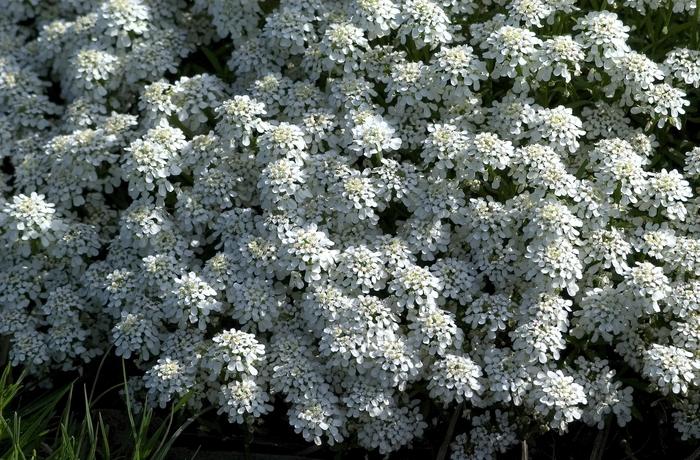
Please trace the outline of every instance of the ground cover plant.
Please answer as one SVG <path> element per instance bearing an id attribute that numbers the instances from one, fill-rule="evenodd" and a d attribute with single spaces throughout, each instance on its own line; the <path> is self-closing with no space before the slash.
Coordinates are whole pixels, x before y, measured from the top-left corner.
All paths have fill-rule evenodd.
<path id="1" fill-rule="evenodd" d="M 340 449 L 346 446 L 384 456 L 424 441 L 440 426 L 449 438 L 437 440 L 439 458 L 493 458 L 536 433 L 566 437 L 575 425 L 604 430 L 629 425 L 660 404 L 669 411 L 669 445 L 700 439 L 700 145 L 700 7 L 691 0 L 519 0 L 281 0 L 0 0 L 0 328 L 3 358 L 36 382 L 49 386 L 66 373 L 83 371 L 104 357 L 124 359 L 130 376 L 122 394 L 132 401 L 146 401 L 144 410 L 165 409 L 183 400 L 190 415 L 212 408 L 225 426 L 253 433 L 285 410 L 285 420 L 305 442 Z"/>

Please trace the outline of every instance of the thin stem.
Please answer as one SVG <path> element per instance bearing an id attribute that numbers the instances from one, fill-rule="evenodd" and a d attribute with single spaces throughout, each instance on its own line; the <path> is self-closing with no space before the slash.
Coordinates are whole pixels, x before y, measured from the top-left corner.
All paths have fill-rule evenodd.
<path id="1" fill-rule="evenodd" d="M 444 460 L 447 454 L 449 447 L 450 442 L 454 433 L 455 428 L 459 417 L 464 407 L 464 403 L 462 401 L 457 407 L 453 413 L 451 418 L 449 424 L 445 437 L 438 453 L 436 460 Z"/>
<path id="2" fill-rule="evenodd" d="M 695 5 L 695 45 L 696 49 L 700 49 L 700 0 L 696 0 Z"/>

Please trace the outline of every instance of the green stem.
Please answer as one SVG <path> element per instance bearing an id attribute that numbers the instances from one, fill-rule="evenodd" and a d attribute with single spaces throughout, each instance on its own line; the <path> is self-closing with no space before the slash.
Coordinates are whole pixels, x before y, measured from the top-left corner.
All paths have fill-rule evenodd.
<path id="1" fill-rule="evenodd" d="M 696 0 L 695 7 L 695 45 L 696 49 L 700 49 L 700 0 Z"/>
<path id="2" fill-rule="evenodd" d="M 169 121 L 176 127 L 180 129 L 184 133 L 186 137 L 191 139 L 194 135 L 194 133 L 186 126 L 174 115 L 170 117 L 169 116 Z"/>

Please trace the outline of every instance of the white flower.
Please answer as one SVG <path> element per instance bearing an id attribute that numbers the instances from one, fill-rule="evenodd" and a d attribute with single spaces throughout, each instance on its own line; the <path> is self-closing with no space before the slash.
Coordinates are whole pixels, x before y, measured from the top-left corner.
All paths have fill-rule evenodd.
<path id="1" fill-rule="evenodd" d="M 293 7 L 282 7 L 267 16 L 263 28 L 262 35 L 271 45 L 269 49 L 274 49 L 279 48 L 293 54 L 299 54 L 303 53 L 306 44 L 316 38 L 315 37 L 311 18 L 307 17 L 300 9 Z"/>
<path id="2" fill-rule="evenodd" d="M 381 116 L 372 116 L 352 128 L 352 142 L 349 148 L 361 155 L 368 157 L 372 157 L 386 151 L 398 150 L 401 146 L 401 138 L 395 136 L 395 131 Z"/>
<path id="3" fill-rule="evenodd" d="M 438 99 L 438 92 L 433 81 L 434 76 L 429 70 L 430 68 L 421 62 L 402 62 L 392 66 L 390 69 L 390 78 L 387 84 L 387 101 L 390 102 L 396 100 L 395 111 L 399 114 L 409 106 L 420 110 L 419 114 L 423 117 L 429 116 L 429 109 L 432 107 L 423 100 L 434 100 Z"/>
<path id="4" fill-rule="evenodd" d="M 605 425 L 607 416 L 612 413 L 616 416 L 618 426 L 623 427 L 632 420 L 632 387 L 622 387 L 622 383 L 615 378 L 617 372 L 609 368 L 607 360 L 596 359 L 589 361 L 582 357 L 578 357 L 575 362 L 577 369 L 575 379 L 585 387 L 587 402 L 583 412 L 582 420 L 590 426 L 596 426 L 601 430 Z"/>
<path id="5" fill-rule="evenodd" d="M 602 101 L 597 101 L 593 107 L 583 107 L 582 114 L 583 128 L 586 132 L 586 137 L 589 139 L 624 137 L 630 129 L 629 125 L 630 119 L 625 116 L 625 113 L 621 107 L 610 105 Z"/>
<path id="6" fill-rule="evenodd" d="M 317 401 L 307 401 L 293 405 L 289 411 L 290 423 L 293 426 L 296 433 L 301 433 L 304 439 L 317 445 L 322 445 L 322 436 L 324 436 L 327 443 L 330 445 L 343 441 L 343 435 L 345 420 L 345 415 L 335 403 L 326 399 L 320 399 Z"/>
<path id="7" fill-rule="evenodd" d="M 192 374 L 192 370 L 176 359 L 166 358 L 159 358 L 156 364 L 147 371 L 144 377 L 145 387 L 151 400 L 156 401 L 159 406 L 163 408 L 175 397 L 181 397 L 191 388 L 194 378 Z"/>
<path id="8" fill-rule="evenodd" d="M 416 349 L 410 346 L 402 336 L 395 336 L 394 333 L 379 337 L 376 343 L 372 343 L 372 348 L 369 355 L 377 363 L 371 368 L 370 372 L 373 377 L 378 379 L 385 385 L 395 387 L 400 391 L 404 390 L 408 382 L 417 379 L 423 365 L 416 353 Z"/>
<path id="9" fill-rule="evenodd" d="M 629 290 L 628 292 L 642 301 L 643 310 L 649 314 L 658 313 L 660 309 L 658 302 L 666 297 L 670 290 L 668 277 L 664 273 L 663 268 L 656 266 L 649 262 L 637 262 L 625 275 L 625 283 Z"/>
<path id="10" fill-rule="evenodd" d="M 363 174 L 350 174 L 331 188 L 339 195 L 340 200 L 337 204 L 337 208 L 340 213 L 339 218 L 353 224 L 363 221 L 367 221 L 376 224 L 378 217 L 374 211 L 381 206 L 378 200 L 378 188 L 375 180 Z"/>
<path id="11" fill-rule="evenodd" d="M 531 30 L 506 25 L 495 30 L 481 45 L 485 50 L 484 57 L 495 60 L 495 65 L 491 75 L 495 78 L 505 77 L 515 78 L 519 75 L 523 76 L 529 74 L 537 48 L 541 44 L 541 40 Z"/>
<path id="12" fill-rule="evenodd" d="M 242 95 L 236 95 L 232 99 L 225 101 L 218 107 L 214 110 L 221 119 L 216 128 L 223 137 L 232 139 L 247 147 L 251 142 L 251 137 L 263 128 L 262 121 L 260 117 L 265 115 L 265 108 L 263 104 L 252 99 L 248 96 Z"/>
<path id="13" fill-rule="evenodd" d="M 543 108 L 538 111 L 533 122 L 534 127 L 531 137 L 533 141 L 538 142 L 544 140 L 553 148 L 558 151 L 567 151 L 573 154 L 578 150 L 579 146 L 578 138 L 586 134 L 582 127 L 582 122 L 578 117 L 574 116 L 571 109 L 561 106 L 552 109 L 547 109 Z"/>
<path id="14" fill-rule="evenodd" d="M 568 424 L 581 418 L 582 412 L 580 405 L 585 404 L 587 400 L 584 389 L 581 385 L 575 382 L 573 377 L 564 374 L 561 370 L 553 371 L 539 372 L 533 383 L 532 402 L 536 410 L 549 419 L 549 426 L 562 432 L 567 431 Z"/>
<path id="15" fill-rule="evenodd" d="M 364 51 L 368 46 L 367 40 L 364 36 L 363 30 L 350 23 L 332 23 L 326 30 L 320 44 L 320 51 L 324 56 L 327 61 L 327 67 L 330 68 L 338 64 L 346 73 L 350 73 L 358 68 Z"/>
<path id="16" fill-rule="evenodd" d="M 525 137 L 528 125 L 533 124 L 537 107 L 534 103 L 534 100 L 530 98 L 520 97 L 511 92 L 499 101 L 497 100 L 493 101 L 492 106 L 488 109 L 489 115 L 488 120 L 489 126 L 502 137 L 506 139 L 515 140 L 520 139 Z"/>
<path id="17" fill-rule="evenodd" d="M 84 95 L 88 95 L 94 99 L 104 99 L 110 90 L 115 89 L 119 83 L 118 78 L 121 72 L 119 58 L 109 50 L 98 47 L 84 48 L 77 51 L 70 61 L 69 69 L 64 78 L 63 87 L 69 97 L 74 98 Z"/>
<path id="18" fill-rule="evenodd" d="M 304 186 L 306 179 L 303 168 L 297 162 L 284 158 L 278 160 L 269 162 L 265 168 L 261 172 L 257 187 L 260 192 L 262 205 L 269 209 L 295 210 L 305 200 L 311 198 L 311 194 Z"/>
<path id="19" fill-rule="evenodd" d="M 457 90 L 457 94 L 468 94 L 472 91 L 478 91 L 480 88 L 480 81 L 488 79 L 488 73 L 485 64 L 475 56 L 473 48 L 467 45 L 458 45 L 460 46 L 444 47 L 434 54 L 433 66 L 438 74 L 438 77 L 442 83 L 448 83 Z"/>
<path id="20" fill-rule="evenodd" d="M 327 236 L 324 232 L 318 230 L 316 224 L 312 224 L 307 227 L 289 230 L 282 241 L 283 245 L 280 256 L 281 259 L 287 261 L 289 270 L 300 270 L 305 272 L 305 279 L 307 282 L 318 281 L 321 277 L 322 270 L 326 270 L 334 265 L 338 251 L 330 249 L 334 244 Z"/>
<path id="21" fill-rule="evenodd" d="M 508 18 L 510 23 L 517 26 L 522 24 L 527 27 L 535 27 L 539 28 L 543 26 L 541 21 L 547 18 L 555 12 L 552 3 L 540 0 L 511 0 L 506 7 L 509 12 Z"/>
<path id="22" fill-rule="evenodd" d="M 12 337 L 9 357 L 11 366 L 16 366 L 23 365 L 29 367 L 29 369 L 40 369 L 47 366 L 50 361 L 50 350 L 48 346 L 48 337 L 46 333 L 40 332 L 31 326 L 27 328 L 23 328 L 14 333 Z"/>
<path id="23" fill-rule="evenodd" d="M 388 275 L 386 271 L 385 264 L 381 254 L 364 246 L 351 246 L 342 252 L 338 258 L 338 275 L 340 284 L 352 288 L 359 288 L 363 293 L 367 293 L 371 290 L 380 290 L 384 288 Z"/>
<path id="24" fill-rule="evenodd" d="M 172 100 L 177 108 L 177 116 L 179 120 L 187 126 L 190 130 L 195 131 L 199 130 L 201 126 L 209 120 L 209 114 L 216 107 L 220 105 L 225 98 L 226 89 L 224 83 L 217 76 L 204 73 L 190 77 L 184 76 L 175 82 L 173 91 Z"/>
<path id="25" fill-rule="evenodd" d="M 402 5 L 402 22 L 399 28 L 398 34 L 402 44 L 406 43 L 408 37 L 410 37 L 418 48 L 422 48 L 426 45 L 432 49 L 436 48 L 441 44 L 452 42 L 452 28 L 449 17 L 438 3 L 428 0 L 407 0 Z"/>
<path id="26" fill-rule="evenodd" d="M 251 35 L 257 32 L 258 21 L 262 17 L 263 13 L 258 2 L 249 0 L 195 0 L 195 6 L 198 11 L 206 10 L 213 19 L 213 23 L 219 36 L 223 38 L 230 35 L 233 40 L 238 40 L 247 35 Z"/>
<path id="27" fill-rule="evenodd" d="M 581 75 L 581 64 L 585 57 L 582 45 L 575 41 L 569 35 L 560 35 L 544 41 L 540 49 L 537 54 L 537 71 L 536 78 L 548 82 L 553 76 L 562 78 L 566 82 L 571 81 L 573 77 Z"/>
<path id="28" fill-rule="evenodd" d="M 672 285 L 669 293 L 665 300 L 667 307 L 665 307 L 676 315 L 681 318 L 687 317 L 695 312 L 700 311 L 700 281 L 695 280 L 688 282 L 679 282 Z"/>
<path id="29" fill-rule="evenodd" d="M 140 0 L 111 0 L 103 3 L 98 10 L 98 19 L 97 26 L 101 33 L 105 33 L 109 36 L 117 37 L 117 45 L 122 47 L 129 46 L 131 42 L 129 34 L 141 35 L 148 31 L 149 27 L 148 23 L 151 18 L 151 12 L 149 7 Z"/>
<path id="30" fill-rule="evenodd" d="M 421 157 L 426 164 L 434 163 L 433 167 L 435 172 L 445 175 L 447 171 L 455 168 L 455 161 L 462 153 L 468 144 L 469 137 L 467 133 L 450 124 L 430 124 L 428 127 L 428 135 L 423 142 L 423 146 L 421 152 Z"/>
<path id="31" fill-rule="evenodd" d="M 396 295 L 401 305 L 413 307 L 413 304 L 430 306 L 435 304 L 441 287 L 440 281 L 425 268 L 414 265 L 409 265 L 403 268 L 399 268 L 394 275 L 394 279 L 389 283 L 389 290 Z"/>
<path id="32" fill-rule="evenodd" d="M 611 195 L 618 189 L 620 194 L 620 204 L 625 205 L 638 202 L 647 186 L 647 173 L 643 168 L 647 161 L 644 157 L 637 154 L 629 143 L 623 140 L 616 138 L 600 140 L 588 154 L 593 162 L 592 168 L 598 184 L 607 194 Z"/>
<path id="33" fill-rule="evenodd" d="M 627 299 L 614 289 L 608 288 L 595 288 L 585 292 L 581 301 L 581 309 L 574 311 L 572 336 L 581 337 L 585 334 L 590 334 L 593 340 L 600 338 L 607 342 L 612 342 L 613 337 L 623 333 L 636 323 L 636 314 L 631 305 L 625 303 L 624 307 L 620 308 L 621 301 L 626 303 Z"/>
<path id="34" fill-rule="evenodd" d="M 331 93 L 329 101 L 336 108 L 344 107 L 348 104 L 361 111 L 373 105 L 373 98 L 379 96 L 375 89 L 373 83 L 361 77 L 356 77 L 346 73 L 341 79 L 331 79 L 330 84 Z"/>
<path id="35" fill-rule="evenodd" d="M 667 123 L 680 130 L 681 125 L 680 116 L 685 114 L 685 107 L 691 104 L 686 98 L 686 93 L 679 89 L 673 87 L 666 83 L 660 83 L 652 86 L 646 91 L 641 92 L 637 98 L 641 104 L 630 109 L 632 113 L 643 113 L 647 115 L 661 128 Z"/>
<path id="36" fill-rule="evenodd" d="M 685 173 L 692 177 L 696 177 L 700 176 L 700 147 L 696 147 L 686 153 L 685 160 L 685 167 L 684 169 Z"/>
<path id="37" fill-rule="evenodd" d="M 523 229 L 523 236 L 526 238 L 549 238 L 564 237 L 571 241 L 575 241 L 580 234 L 579 230 L 584 222 L 574 215 L 571 210 L 560 201 L 555 199 L 549 198 L 537 203 L 532 211 L 532 218 Z"/>
<path id="38" fill-rule="evenodd" d="M 537 243 L 527 246 L 525 257 L 531 260 L 532 266 L 526 273 L 525 277 L 549 284 L 554 288 L 565 288 L 570 295 L 575 295 L 578 290 L 578 281 L 582 276 L 582 265 L 579 256 L 579 252 L 567 238 L 557 238 L 543 244 Z"/>
<path id="39" fill-rule="evenodd" d="M 135 198 L 146 195 L 154 190 L 163 199 L 168 192 L 173 192 L 175 186 L 167 179 L 182 172 L 180 165 L 180 151 L 185 145 L 184 135 L 179 129 L 168 126 L 162 126 L 149 130 L 143 138 L 135 141 L 125 150 L 129 153 L 124 157 L 122 165 L 122 177 L 129 182 L 129 192 Z"/>
<path id="40" fill-rule="evenodd" d="M 673 413 L 674 427 L 681 435 L 681 440 L 700 439 L 700 409 L 700 402 L 697 402 L 697 396 L 694 399 L 683 401 L 676 405 L 677 411 Z"/>
<path id="41" fill-rule="evenodd" d="M 186 319 L 192 323 L 196 323 L 200 329 L 205 329 L 208 318 L 212 312 L 217 312 L 222 309 L 222 305 L 218 298 L 218 292 L 204 280 L 192 271 L 174 280 L 173 290 L 168 297 L 167 304 L 169 307 L 169 320 L 182 323 Z"/>
<path id="42" fill-rule="evenodd" d="M 482 132 L 475 135 L 468 144 L 461 154 L 457 156 L 456 167 L 456 171 L 459 178 L 463 180 L 472 180 L 481 177 L 485 180 L 489 178 L 489 169 L 502 170 L 509 166 L 514 156 L 513 144 L 509 141 L 500 139 L 497 135 L 487 132 Z M 498 188 L 498 184 L 494 179 L 493 186 Z"/>
<path id="43" fill-rule="evenodd" d="M 431 397 L 436 398 L 447 404 L 455 401 L 459 403 L 473 398 L 482 392 L 482 387 L 480 380 L 482 373 L 481 368 L 472 361 L 469 357 L 451 354 L 447 354 L 443 359 L 436 361 L 431 370 L 432 374 L 428 387 Z"/>
<path id="44" fill-rule="evenodd" d="M 553 323 L 539 318 L 535 318 L 521 324 L 510 333 L 509 335 L 513 343 L 512 347 L 519 359 L 525 362 L 537 362 L 544 364 L 551 360 L 560 360 L 560 350 L 565 349 L 566 345 L 562 331 L 559 325 Z"/>
<path id="45" fill-rule="evenodd" d="M 421 436 L 427 427 L 427 423 L 423 419 L 418 406 L 413 407 L 402 407 L 398 408 L 392 412 L 392 417 L 384 418 L 375 417 L 364 420 L 360 427 L 358 434 L 358 443 L 365 448 L 371 450 L 376 449 L 382 454 L 388 454 L 410 444 L 413 439 Z"/>
<path id="46" fill-rule="evenodd" d="M 263 133 L 258 140 L 258 147 L 259 151 L 256 160 L 259 163 L 267 163 L 277 159 L 285 158 L 299 162 L 305 159 L 307 155 L 307 147 L 303 130 L 299 126 L 289 123 L 284 122 L 274 125 L 266 125 Z"/>
<path id="47" fill-rule="evenodd" d="M 236 380 L 221 386 L 218 403 L 220 407 L 218 412 L 227 414 L 228 420 L 232 423 L 243 424 L 248 417 L 255 418 L 260 417 L 272 411 L 273 407 L 268 403 L 270 399 L 269 395 L 251 378 L 245 377 L 241 380 Z"/>
<path id="48" fill-rule="evenodd" d="M 629 46 L 626 43 L 629 35 L 630 27 L 621 22 L 615 13 L 607 11 L 594 11 L 586 14 L 585 16 L 578 19 L 574 29 L 582 31 L 574 38 L 579 42 L 587 49 L 587 61 L 594 61 L 595 65 L 601 67 L 605 60 L 618 56 L 630 50 Z"/>
<path id="49" fill-rule="evenodd" d="M 472 428 L 469 432 L 457 435 L 450 447 L 452 453 L 450 459 L 455 460 L 480 459 L 490 459 L 504 453 L 514 445 L 518 443 L 517 425 L 511 421 L 508 412 L 502 412 L 499 408 L 481 415 L 471 417 Z"/>
<path id="50" fill-rule="evenodd" d="M 361 418 L 365 413 L 371 417 L 379 417 L 386 420 L 392 416 L 395 403 L 393 399 L 391 390 L 359 380 L 352 387 L 347 394 L 341 398 L 348 410 L 347 414 L 349 417 Z"/>
<path id="51" fill-rule="evenodd" d="M 133 314 L 122 311 L 120 321 L 116 324 L 112 330 L 113 339 L 116 350 L 116 354 L 127 359 L 131 357 L 132 353 L 137 355 L 146 362 L 151 355 L 157 355 L 160 350 L 160 333 L 152 319 L 140 314 Z"/>
<path id="52" fill-rule="evenodd" d="M 496 337 L 496 333 L 506 330 L 510 321 L 514 316 L 514 306 L 512 300 L 506 296 L 502 294 L 491 295 L 485 294 L 469 304 L 463 317 L 463 321 L 475 329 L 485 329 L 487 337 L 492 339 Z"/>
<path id="53" fill-rule="evenodd" d="M 673 75 L 676 79 L 696 88 L 700 87 L 700 51 L 683 48 L 675 48 L 666 55 L 663 65 L 668 74 Z"/>
<path id="54" fill-rule="evenodd" d="M 644 367 L 642 371 L 643 375 L 648 378 L 665 394 L 671 392 L 675 394 L 687 394 L 690 385 L 697 387 L 700 383 L 700 360 L 687 350 L 673 346 L 666 346 L 653 343 L 651 348 L 644 353 Z"/>
<path id="55" fill-rule="evenodd" d="M 664 74 L 659 66 L 644 55 L 636 52 L 631 51 L 612 58 L 603 65 L 605 69 L 612 79 L 612 83 L 605 88 L 608 95 L 612 96 L 620 84 L 624 87 L 624 93 L 620 96 L 623 103 L 629 105 L 633 105 L 633 99 L 639 98 L 643 93 L 651 88 L 655 83 L 664 78 Z"/>
<path id="56" fill-rule="evenodd" d="M 6 202 L 0 210 L 0 222 L 3 228 L 3 236 L 10 244 L 18 240 L 25 241 L 38 240 L 45 248 L 57 239 L 65 228 L 63 220 L 56 215 L 55 205 L 47 201 L 44 195 L 33 192 L 29 195 L 20 194 L 13 197 L 11 202 Z"/>
<path id="57" fill-rule="evenodd" d="M 353 21 L 357 23 L 361 28 L 367 31 L 369 40 L 379 37 L 383 37 L 389 34 L 392 30 L 396 29 L 401 21 L 400 10 L 392 0 L 352 0 L 349 10 L 353 17 Z"/>
<path id="58" fill-rule="evenodd" d="M 227 376 L 257 376 L 265 358 L 265 346 L 259 343 L 254 335 L 234 329 L 229 329 L 221 332 L 212 338 L 212 343 L 208 348 L 203 359 L 203 364 L 208 374 L 209 379 L 213 381 L 218 380 L 222 372 Z"/>
<path id="59" fill-rule="evenodd" d="M 635 245 L 638 250 L 653 257 L 663 260 L 667 258 L 669 254 L 675 252 L 678 242 L 678 238 L 675 231 L 666 225 L 659 226 L 652 224 L 643 227 L 637 228 L 635 233 L 638 238 Z"/>
<path id="60" fill-rule="evenodd" d="M 648 211 L 650 216 L 655 216 L 659 208 L 664 208 L 668 217 L 672 219 L 677 218 L 683 221 L 687 211 L 683 208 L 676 206 L 688 200 L 692 195 L 692 191 L 689 184 L 678 171 L 674 170 L 668 171 L 663 168 L 660 172 L 653 175 L 649 178 L 648 185 L 644 199 L 637 203 L 637 207 L 641 210 Z"/>
<path id="61" fill-rule="evenodd" d="M 421 307 L 415 312 L 411 311 L 408 316 L 409 324 L 408 340 L 415 348 L 425 350 L 428 355 L 433 355 L 444 356 L 450 351 L 461 350 L 464 338 L 464 333 L 456 323 L 454 314 L 436 307 Z"/>
<path id="62" fill-rule="evenodd" d="M 632 253 L 633 248 L 631 243 L 626 239 L 624 233 L 614 227 L 609 230 L 595 230 L 587 234 L 585 247 L 586 249 L 583 260 L 584 264 L 592 264 L 587 271 L 594 273 L 601 269 L 606 269 L 613 268 L 615 272 L 621 275 L 629 269 L 627 259 Z"/>
<path id="63" fill-rule="evenodd" d="M 223 420 L 252 427 L 265 424 L 282 405 L 299 439 L 319 445 L 349 444 L 384 456 L 409 451 L 428 427 L 440 431 L 451 410 L 464 408 L 450 455 L 455 460 L 496 458 L 519 441 L 518 433 L 564 431 L 574 421 L 601 428 L 614 420 L 623 427 L 647 396 L 632 398 L 631 387 L 646 383 L 661 396 L 682 439 L 699 438 L 700 376 L 700 151 L 696 134 L 700 55 L 693 41 L 696 0 L 624 0 L 618 4 L 569 0 L 284 0 L 0 0 L 0 301 L 0 332 L 9 342 L 8 363 L 51 385 L 62 371 L 87 373 L 86 364 L 109 352 L 126 359 L 131 373 L 128 397 L 159 407 L 182 404 L 195 414 L 213 405 Z"/>
<path id="64" fill-rule="evenodd" d="M 441 294 L 443 297 L 457 300 L 460 304 L 465 305 L 470 301 L 475 290 L 476 286 L 475 272 L 473 267 L 465 261 L 455 258 L 443 258 L 436 261 L 430 268 L 431 272 L 438 278 L 443 288 Z"/>
<path id="65" fill-rule="evenodd" d="M 227 290 L 227 300 L 231 303 L 232 309 L 231 316 L 244 326 L 245 330 L 256 328 L 260 331 L 270 330 L 273 326 L 273 322 L 279 315 L 287 300 L 281 287 L 270 280 L 262 277 L 247 276 L 242 279 L 233 279 Z"/>

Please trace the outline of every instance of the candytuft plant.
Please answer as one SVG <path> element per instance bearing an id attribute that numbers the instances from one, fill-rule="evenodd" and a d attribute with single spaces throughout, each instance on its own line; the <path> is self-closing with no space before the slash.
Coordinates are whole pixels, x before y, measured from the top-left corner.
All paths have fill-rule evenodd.
<path id="1" fill-rule="evenodd" d="M 8 361 L 44 384 L 109 352 L 121 357 L 139 372 L 128 381 L 127 397 L 147 401 L 142 414 L 177 403 L 194 414 L 209 409 L 252 430 L 282 405 L 295 432 L 315 445 L 355 445 L 384 455 L 411 445 L 439 418 L 452 420 L 440 457 L 490 459 L 534 433 L 565 433 L 576 423 L 599 428 L 628 424 L 640 411 L 640 396 L 654 394 L 672 409 L 672 422 L 682 440 L 700 439 L 700 81 L 700 7 L 695 1 L 603 0 L 279 0 L 0 0 L 0 253 L 0 333 L 9 340 Z M 141 458 L 153 458 L 157 446 L 147 445 Z"/>

